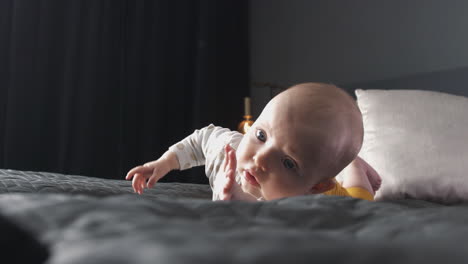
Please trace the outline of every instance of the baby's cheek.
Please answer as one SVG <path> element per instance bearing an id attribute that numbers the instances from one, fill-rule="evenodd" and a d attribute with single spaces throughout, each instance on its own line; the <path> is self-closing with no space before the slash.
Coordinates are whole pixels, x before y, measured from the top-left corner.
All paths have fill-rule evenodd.
<path id="1" fill-rule="evenodd" d="M 276 180 L 271 182 L 271 183 L 268 187 L 269 196 L 274 197 L 273 199 L 276 199 L 285 197 L 289 197 L 299 195 L 302 193 L 303 186 L 299 185 L 296 183 L 288 179 L 282 178 L 278 179 L 278 177 Z"/>
<path id="2" fill-rule="evenodd" d="M 239 173 L 241 169 L 245 169 L 246 166 L 244 165 L 246 164 L 244 156 L 237 156 L 236 159 L 236 164 L 237 170 Z"/>
<path id="3" fill-rule="evenodd" d="M 236 152 L 236 158 L 238 167 L 241 163 L 244 163 L 246 158 L 246 154 L 242 146 L 239 146 Z"/>

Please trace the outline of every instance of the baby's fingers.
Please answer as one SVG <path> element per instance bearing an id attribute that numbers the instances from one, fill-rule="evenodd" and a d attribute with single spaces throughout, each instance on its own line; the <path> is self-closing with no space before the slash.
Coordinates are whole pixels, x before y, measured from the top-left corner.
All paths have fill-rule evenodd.
<path id="1" fill-rule="evenodd" d="M 133 178 L 132 182 L 132 186 L 135 192 L 140 194 L 141 192 L 141 183 L 143 176 L 139 174 L 135 174 L 135 176 Z"/>
<path id="2" fill-rule="evenodd" d="M 229 170 L 226 174 L 226 178 L 228 179 L 224 187 L 223 191 L 225 194 L 230 193 L 234 183 L 234 179 L 235 171 L 233 170 Z"/>
<path id="3" fill-rule="evenodd" d="M 237 162 L 235 153 L 234 149 L 231 148 L 231 149 L 228 154 L 228 158 L 229 162 L 227 169 L 235 171 L 237 167 Z"/>
<path id="4" fill-rule="evenodd" d="M 146 187 L 146 179 L 142 180 L 140 183 L 140 187 L 141 193 L 139 194 L 143 193 L 143 191 Z"/>
<path id="5" fill-rule="evenodd" d="M 130 170 L 127 174 L 125 178 L 127 180 L 131 180 L 135 175 L 136 174 L 140 174 L 151 173 L 153 169 L 150 167 L 142 166 L 138 166 Z"/>
<path id="6" fill-rule="evenodd" d="M 159 169 L 154 169 L 153 172 L 152 176 L 149 179 L 147 183 L 147 188 L 152 188 L 155 184 L 163 175 L 160 175 L 161 173 Z"/>
<path id="7" fill-rule="evenodd" d="M 225 144 L 224 151 L 225 157 L 222 165 L 223 167 L 223 171 L 226 172 L 226 171 L 229 166 L 229 157 L 228 159 L 229 155 L 230 146 L 228 143 L 226 146 Z"/>

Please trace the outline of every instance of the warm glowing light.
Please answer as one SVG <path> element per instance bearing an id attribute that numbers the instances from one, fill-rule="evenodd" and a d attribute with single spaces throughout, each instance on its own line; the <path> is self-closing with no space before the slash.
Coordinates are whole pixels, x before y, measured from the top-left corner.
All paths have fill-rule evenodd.
<path id="1" fill-rule="evenodd" d="M 251 124 L 249 122 L 245 122 L 243 128 L 243 132 L 244 134 L 248 132 L 248 131 L 251 127 Z"/>
<path id="2" fill-rule="evenodd" d="M 240 123 L 238 127 L 238 131 L 242 133 L 243 134 L 247 133 L 251 126 L 252 126 L 253 122 L 250 115 L 246 115 L 245 117 L 244 115 L 244 120 Z"/>
<path id="3" fill-rule="evenodd" d="M 249 97 L 245 97 L 244 100 L 244 120 L 240 123 L 238 127 L 238 131 L 244 134 L 249 130 L 252 125 L 254 121 L 252 119 L 250 108 L 250 99 Z"/>

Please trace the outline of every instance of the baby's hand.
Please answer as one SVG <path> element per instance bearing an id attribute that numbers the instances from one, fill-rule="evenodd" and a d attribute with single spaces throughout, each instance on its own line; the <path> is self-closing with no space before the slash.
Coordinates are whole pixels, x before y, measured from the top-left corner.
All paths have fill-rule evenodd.
<path id="1" fill-rule="evenodd" d="M 134 168 L 130 170 L 127 174 L 125 178 L 127 180 L 132 180 L 132 186 L 135 192 L 142 195 L 144 188 L 152 188 L 158 180 L 165 176 L 168 172 L 174 169 L 178 168 L 178 162 L 174 154 L 166 152 L 167 154 L 164 155 L 159 159 Z"/>
<path id="2" fill-rule="evenodd" d="M 225 145 L 225 158 L 223 162 L 221 174 L 217 178 L 218 181 L 215 184 L 215 189 L 214 191 L 219 193 L 220 200 L 231 200 L 233 193 L 233 188 L 235 181 L 235 175 L 237 164 L 236 158 L 235 151 L 230 145 Z"/>

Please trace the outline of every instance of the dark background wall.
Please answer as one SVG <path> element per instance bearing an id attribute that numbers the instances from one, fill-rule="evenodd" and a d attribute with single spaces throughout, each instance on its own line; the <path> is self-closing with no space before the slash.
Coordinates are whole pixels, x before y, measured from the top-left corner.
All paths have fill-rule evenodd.
<path id="1" fill-rule="evenodd" d="M 73 1 L 51 0 L 1 0 L 0 5 L 0 168 L 43 171 L 121 179 L 130 168 L 157 158 L 172 144 L 186 136 L 194 130 L 212 123 L 234 129 L 242 116 L 242 100 L 248 93 L 248 1 L 182 0 L 83 0 Z M 202 168 L 194 172 L 174 173 L 164 180 L 207 182 Z"/>
<path id="2" fill-rule="evenodd" d="M 399 0 L 383 1 L 365 0 L 351 1 L 329 0 L 295 0 L 291 1 L 273 0 L 258 0 L 250 2 L 250 29 L 251 79 L 252 83 L 264 82 L 287 86 L 296 83 L 308 81 L 320 81 L 346 85 L 424 73 L 454 69 L 468 66 L 468 36 L 466 29 L 468 25 L 468 2 L 461 0 Z M 270 96 L 268 87 L 254 86 L 251 91 L 254 103 L 253 111 L 256 116 Z"/>
<path id="3" fill-rule="evenodd" d="M 256 117 L 271 96 L 270 88 L 252 83 L 270 83 L 285 86 L 307 81 L 321 81 L 353 86 L 372 81 L 468 67 L 468 37 L 466 33 L 468 2 L 461 0 L 402 0 L 382 1 L 366 0 L 352 1 L 330 0 L 256 0 L 252 1 L 180 0 L 87 0 L 73 1 L 51 0 L 1 0 L 0 5 L 0 168 L 49 171 L 120 179 L 129 168 L 157 157 L 175 141 L 211 122 L 234 129 L 242 112 L 242 98 L 250 93 L 253 98 L 253 112 Z M 189 174 L 175 174 L 168 178 L 180 181 L 204 181 L 202 169 Z M 453 79 L 462 78 L 465 71 L 460 71 Z"/>

